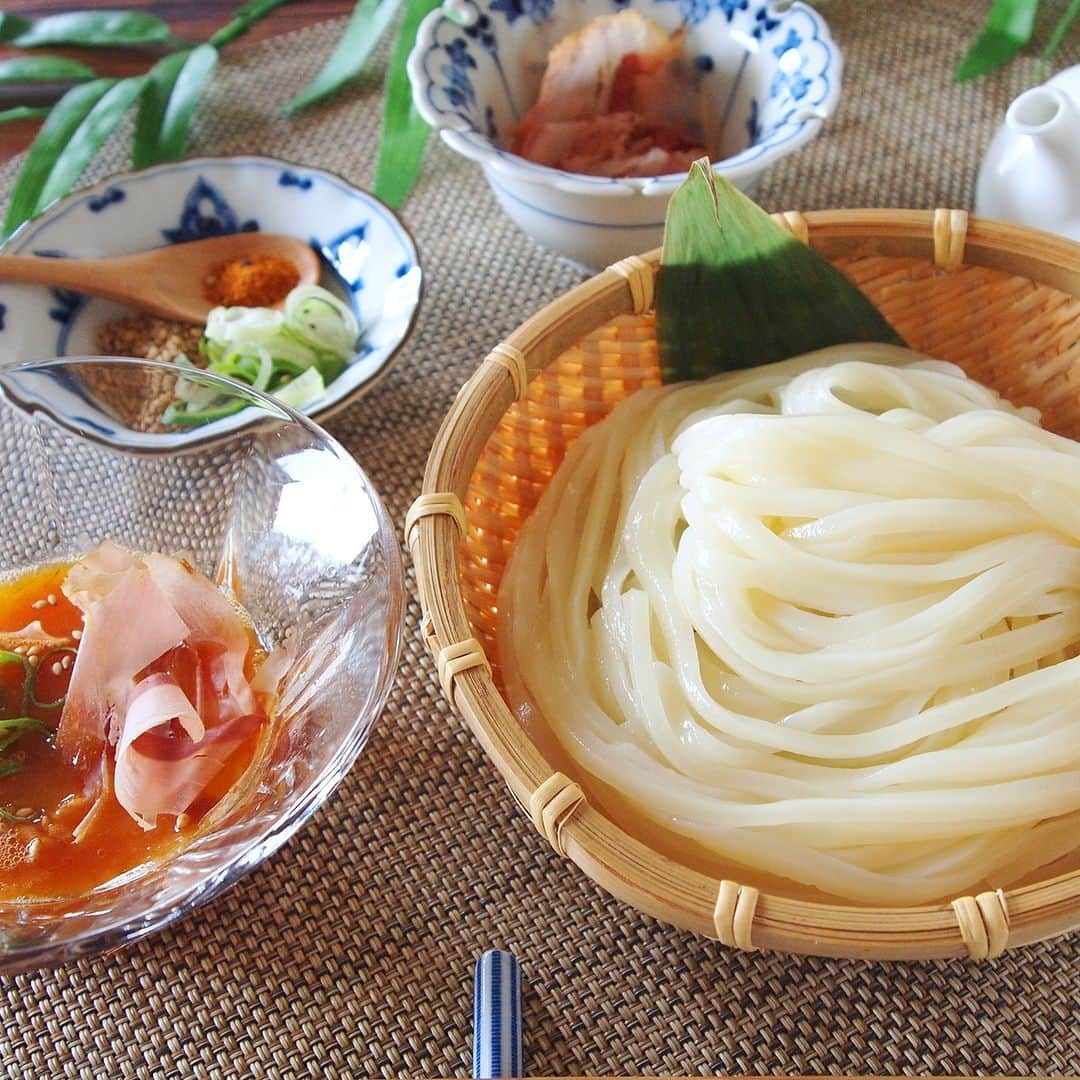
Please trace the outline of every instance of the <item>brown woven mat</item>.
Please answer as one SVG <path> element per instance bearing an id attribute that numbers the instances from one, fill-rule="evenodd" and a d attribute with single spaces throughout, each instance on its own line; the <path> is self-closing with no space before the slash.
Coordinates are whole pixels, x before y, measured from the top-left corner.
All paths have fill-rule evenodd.
<path id="1" fill-rule="evenodd" d="M 471 969 L 478 952 L 496 945 L 515 951 L 525 970 L 526 1068 L 533 1073 L 1067 1073 L 1080 1071 L 1077 937 L 1034 946 L 978 968 L 964 963 L 872 964 L 737 953 L 662 925 L 612 900 L 535 834 L 460 720 L 450 714 L 418 636 L 414 601 L 398 685 L 365 753 L 335 797 L 287 847 L 224 896 L 161 934 L 112 957 L 9 980 L 3 986 L 0 1058 L 11 1076 L 446 1074 L 469 1072 Z M 974 85 L 954 87 L 949 73 L 988 5 L 928 0 L 835 0 L 823 7 L 846 53 L 844 101 L 815 145 L 774 170 L 756 194 L 769 209 L 844 206 L 970 206 L 977 162 L 1009 99 L 1036 79 L 1034 59 Z M 491 346 L 530 313 L 578 281 L 579 272 L 535 246 L 504 219 L 476 169 L 439 146 L 430 154 L 425 179 L 402 215 L 417 238 L 428 276 L 420 325 L 394 371 L 376 390 L 328 424 L 370 472 L 399 523 L 418 488 L 427 449 L 454 392 Z M 337 171 L 363 186 L 371 183 L 378 130 L 378 79 L 300 120 L 277 120 L 272 111 L 313 74 L 341 31 L 330 23 L 236 54 L 218 74 L 191 148 L 198 153 L 264 152 Z M 93 179 L 127 165 L 119 139 L 94 169 Z M 1080 62 L 1080 34 L 1073 34 L 1059 60 Z M 0 169 L 0 192 L 8 192 L 14 169 Z"/>

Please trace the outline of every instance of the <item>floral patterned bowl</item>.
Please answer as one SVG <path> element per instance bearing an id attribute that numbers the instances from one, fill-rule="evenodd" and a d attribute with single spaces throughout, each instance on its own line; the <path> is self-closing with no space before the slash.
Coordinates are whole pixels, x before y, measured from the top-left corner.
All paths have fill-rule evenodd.
<path id="1" fill-rule="evenodd" d="M 548 52 L 559 40 L 598 16 L 633 7 L 669 31 L 685 26 L 685 50 L 701 73 L 712 115 L 719 120 L 717 172 L 745 190 L 766 168 L 814 137 L 838 103 L 842 60 L 823 19 L 808 5 L 757 0 L 446 0 L 422 22 L 408 65 L 416 108 L 454 150 L 480 163 L 501 206 L 518 225 L 546 247 L 588 266 L 600 266 L 660 244 L 667 199 L 686 174 L 644 178 L 608 179 L 570 173 L 532 163 L 508 151 L 512 130 L 537 96 Z"/>
<path id="2" fill-rule="evenodd" d="M 117 255 L 234 232 L 259 230 L 297 236 L 310 241 L 322 257 L 323 284 L 353 306 L 362 330 L 358 354 L 322 396 L 300 411 L 321 421 L 371 386 L 386 371 L 411 329 L 419 306 L 422 274 L 414 241 L 394 213 L 380 201 L 332 173 L 267 157 L 235 156 L 190 159 L 114 176 L 61 200 L 15 232 L 3 247 L 4 253 L 93 257 Z M 124 312 L 118 304 L 62 289 L 4 283 L 0 284 L 0 368 L 55 357 L 99 354 L 96 332 L 103 321 Z M 246 412 L 197 428 L 144 436 L 108 421 L 109 408 L 95 409 L 95 422 L 111 428 L 116 441 L 173 446 L 227 433 L 244 425 L 251 418 Z"/>

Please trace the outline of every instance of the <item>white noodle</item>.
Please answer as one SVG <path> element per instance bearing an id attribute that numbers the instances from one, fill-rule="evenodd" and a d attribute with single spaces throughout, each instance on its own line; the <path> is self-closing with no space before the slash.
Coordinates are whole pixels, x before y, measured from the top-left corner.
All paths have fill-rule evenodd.
<path id="1" fill-rule="evenodd" d="M 982 882 L 1000 886 L 1077 848 L 1080 832 L 1080 446 L 1039 428 L 1034 410 L 1016 409 L 954 367 L 888 346 L 853 344 L 697 384 L 640 391 L 580 438 L 554 477 L 513 549 L 499 596 L 499 649 L 509 695 L 518 710 L 534 706 L 580 767 L 622 792 L 642 814 L 736 862 L 869 904 L 917 903 L 958 894 Z"/>

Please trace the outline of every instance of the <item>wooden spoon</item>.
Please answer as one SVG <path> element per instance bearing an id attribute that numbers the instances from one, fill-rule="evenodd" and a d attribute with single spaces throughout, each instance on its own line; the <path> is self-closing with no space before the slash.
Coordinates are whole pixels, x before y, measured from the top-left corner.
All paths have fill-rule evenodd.
<path id="1" fill-rule="evenodd" d="M 131 255 L 94 259 L 55 258 L 40 256 L 0 255 L 0 281 L 54 286 L 113 300 L 166 319 L 202 325 L 214 304 L 204 297 L 204 280 L 223 263 L 238 258 L 273 254 L 291 261 L 300 273 L 299 284 L 318 283 L 320 272 L 318 256 L 309 244 L 293 236 L 252 232 L 246 232 L 171 245 Z"/>

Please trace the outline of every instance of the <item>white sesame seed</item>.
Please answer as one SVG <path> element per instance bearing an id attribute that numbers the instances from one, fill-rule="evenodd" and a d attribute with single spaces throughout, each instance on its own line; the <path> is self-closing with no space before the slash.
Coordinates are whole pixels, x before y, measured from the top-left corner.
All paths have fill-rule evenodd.
<path id="1" fill-rule="evenodd" d="M 57 661 L 52 664 L 51 668 L 52 674 L 59 676 L 63 670 L 61 662 Z"/>
<path id="2" fill-rule="evenodd" d="M 33 814 L 33 810 L 29 807 L 23 807 L 17 811 L 17 816 L 25 818 L 30 818 Z"/>
<path id="3" fill-rule="evenodd" d="M 61 662 L 62 669 L 65 670 L 69 669 L 72 665 L 72 659 L 70 655 L 65 654 L 62 659 Z"/>
<path id="4" fill-rule="evenodd" d="M 81 639 L 83 635 L 83 631 L 79 629 L 73 630 L 71 635 L 73 639 L 77 641 Z"/>
<path id="5" fill-rule="evenodd" d="M 55 606 L 58 602 L 57 598 L 55 594 L 48 594 L 47 598 L 47 604 Z"/>
<path id="6" fill-rule="evenodd" d="M 37 644 L 28 647 L 27 652 L 27 657 L 36 657 L 42 651 L 42 647 Z"/>
<path id="7" fill-rule="evenodd" d="M 36 861 L 40 852 L 41 844 L 40 838 L 35 837 L 35 838 L 31 840 L 27 848 L 27 861 L 32 863 Z"/>
<path id="8" fill-rule="evenodd" d="M 21 655 L 25 654 L 27 650 L 27 646 L 23 645 L 15 646 L 14 652 Z"/>
<path id="9" fill-rule="evenodd" d="M 37 666 L 40 659 L 40 656 L 36 654 L 31 654 L 33 655 L 28 655 L 28 663 L 32 666 Z"/>
<path id="10" fill-rule="evenodd" d="M 47 606 L 47 600 L 42 599 L 32 603 L 31 607 L 36 610 L 39 610 Z"/>

